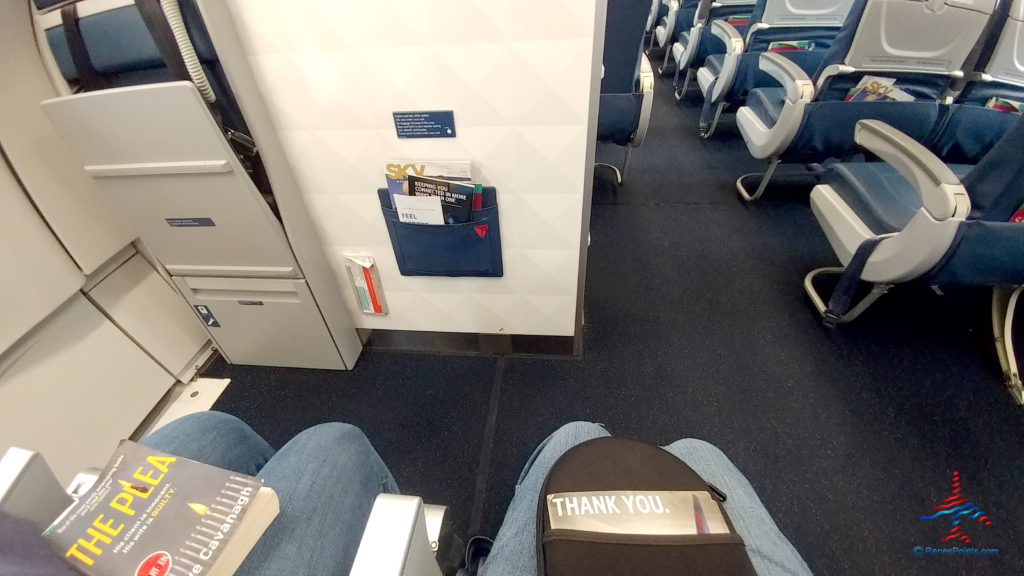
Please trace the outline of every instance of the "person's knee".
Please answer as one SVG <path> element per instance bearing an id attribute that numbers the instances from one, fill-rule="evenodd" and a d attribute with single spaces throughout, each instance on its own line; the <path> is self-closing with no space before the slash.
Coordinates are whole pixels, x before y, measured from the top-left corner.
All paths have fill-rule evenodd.
<path id="1" fill-rule="evenodd" d="M 712 454 L 717 453 L 717 455 L 726 456 L 717 447 L 703 440 L 692 438 L 684 438 L 676 441 L 666 447 L 671 451 L 692 452 L 700 452 Z"/>
<path id="2" fill-rule="evenodd" d="M 226 413 L 215 411 L 203 411 L 182 416 L 157 430 L 150 436 L 172 433 L 179 431 L 186 431 L 199 437 L 207 436 L 228 437 L 250 433 L 252 428 L 236 417 Z"/>
<path id="3" fill-rule="evenodd" d="M 554 434 L 558 436 L 583 437 L 591 437 L 608 435 L 607 431 L 602 425 L 587 421 L 574 421 L 563 425 Z"/>
<path id="4" fill-rule="evenodd" d="M 311 442 L 337 448 L 341 447 L 370 446 L 369 441 L 361 429 L 351 424 L 338 422 L 329 422 L 315 425 L 304 430 L 294 437 L 292 441 Z"/>

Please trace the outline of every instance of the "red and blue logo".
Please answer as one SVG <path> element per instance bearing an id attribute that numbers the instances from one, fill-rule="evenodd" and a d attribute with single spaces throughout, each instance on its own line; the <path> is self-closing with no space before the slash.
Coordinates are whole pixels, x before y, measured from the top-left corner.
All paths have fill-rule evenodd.
<path id="1" fill-rule="evenodd" d="M 962 489 L 962 483 L 958 471 L 954 471 L 950 496 L 943 500 L 941 504 L 934 507 L 935 513 L 920 518 L 924 520 L 932 520 L 944 517 L 950 519 L 951 525 L 949 533 L 943 538 L 942 542 L 952 541 L 957 542 L 970 543 L 972 539 L 963 531 L 962 522 L 966 520 L 975 520 L 979 524 L 987 526 L 993 523 L 983 510 L 965 496 Z"/>

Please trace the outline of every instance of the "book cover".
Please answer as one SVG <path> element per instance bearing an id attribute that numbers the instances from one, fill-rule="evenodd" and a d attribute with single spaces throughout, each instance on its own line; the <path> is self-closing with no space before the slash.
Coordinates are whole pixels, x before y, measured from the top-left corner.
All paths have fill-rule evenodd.
<path id="1" fill-rule="evenodd" d="M 1017 113 L 1024 112 L 1024 103 L 1004 98 L 994 97 L 988 100 L 985 106 L 987 108 L 994 109 L 1002 111 L 1017 112 Z"/>
<path id="2" fill-rule="evenodd" d="M 406 183 L 409 175 L 429 177 L 455 181 L 472 181 L 471 170 L 471 161 L 416 161 L 390 160 L 386 162 L 385 171 L 387 186 L 392 196 L 408 194 Z"/>
<path id="3" fill-rule="evenodd" d="M 89 576 L 153 576 L 210 574 L 232 539 L 251 539 L 251 543 L 238 555 L 233 571 L 277 512 L 277 499 L 272 490 L 262 486 L 262 480 L 157 451 L 125 439 L 120 444 L 93 487 L 62 515 L 44 534 L 74 568 Z M 255 508 L 260 495 L 266 501 L 272 495 L 273 506 L 258 506 L 263 522 L 249 522 L 250 532 L 254 523 L 262 526 L 255 535 L 241 536 L 242 523 Z"/>
<path id="4" fill-rule="evenodd" d="M 774 41 L 769 44 L 768 51 L 773 52 L 806 51 L 815 49 L 815 42 L 804 40 L 797 40 L 795 41 Z"/>
<path id="5" fill-rule="evenodd" d="M 726 22 L 733 26 L 744 25 L 748 25 L 750 20 L 751 14 L 737 14 L 735 15 L 727 16 L 725 19 Z"/>
<path id="6" fill-rule="evenodd" d="M 472 184 L 468 184 L 432 178 L 409 175 L 408 180 L 408 193 L 412 196 L 431 196 L 440 198 L 445 224 L 452 224 L 468 222 L 471 216 L 476 187 Z"/>
<path id="7" fill-rule="evenodd" d="M 846 94 L 845 101 L 913 101 L 914 97 L 895 86 L 896 79 L 866 75 Z"/>

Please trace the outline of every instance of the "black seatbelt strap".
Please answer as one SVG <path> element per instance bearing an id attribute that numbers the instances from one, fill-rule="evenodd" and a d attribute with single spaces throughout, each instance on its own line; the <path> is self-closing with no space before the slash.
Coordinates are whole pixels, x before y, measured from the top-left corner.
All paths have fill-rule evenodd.
<path id="1" fill-rule="evenodd" d="M 73 3 L 61 7 L 61 14 L 62 26 L 73 64 L 76 70 L 80 86 L 83 91 L 90 91 L 106 88 L 106 83 L 94 67 L 89 55 L 79 27 L 77 5 Z"/>
<path id="2" fill-rule="evenodd" d="M 705 134 L 710 127 L 712 120 L 712 108 L 716 106 L 712 102 L 712 97 L 719 78 L 717 75 L 709 85 L 706 94 L 699 119 L 699 129 L 701 134 Z"/>
<path id="3" fill-rule="evenodd" d="M 175 80 L 191 80 L 173 32 L 160 5 L 159 0 L 135 0 L 135 5 L 159 51 L 164 62 L 170 73 Z"/>
<path id="4" fill-rule="evenodd" d="M 883 238 L 879 237 L 874 237 L 863 241 L 858 247 L 853 256 L 841 275 L 838 283 L 833 291 L 824 314 L 823 322 L 829 328 L 834 328 L 848 311 L 864 268 L 874 250 Z"/>

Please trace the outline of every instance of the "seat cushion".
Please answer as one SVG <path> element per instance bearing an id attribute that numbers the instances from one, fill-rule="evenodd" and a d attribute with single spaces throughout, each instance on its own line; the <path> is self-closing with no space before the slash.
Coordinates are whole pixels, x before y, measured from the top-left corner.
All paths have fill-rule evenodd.
<path id="1" fill-rule="evenodd" d="M 705 58 L 704 67 L 708 69 L 716 76 L 720 74 L 724 64 L 725 54 L 715 54 Z"/>
<path id="2" fill-rule="evenodd" d="M 831 186 L 874 234 L 894 233 L 903 229 L 922 205 L 919 195 L 910 182 L 903 177 L 896 169 L 883 162 L 845 163 L 831 165 L 822 176 L 821 183 Z M 955 175 L 962 178 L 974 166 L 968 165 L 948 165 Z"/>
<path id="3" fill-rule="evenodd" d="M 785 88 L 777 87 L 769 87 L 767 88 L 756 88 L 750 91 L 747 96 L 746 103 L 758 118 L 768 127 L 774 126 L 780 116 L 785 102 L 786 94 Z"/>
<path id="4" fill-rule="evenodd" d="M 638 127 L 643 98 L 642 94 L 600 94 L 598 128 L 598 142 L 611 142 L 624 146 L 630 143 L 633 135 Z"/>

